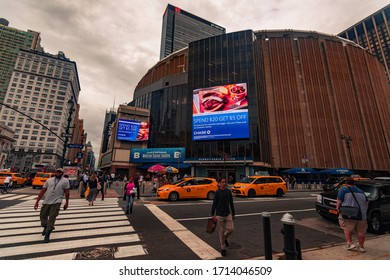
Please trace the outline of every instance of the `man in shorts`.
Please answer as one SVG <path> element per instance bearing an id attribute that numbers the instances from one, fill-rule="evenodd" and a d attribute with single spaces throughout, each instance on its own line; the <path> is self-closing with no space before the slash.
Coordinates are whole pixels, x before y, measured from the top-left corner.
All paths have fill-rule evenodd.
<path id="1" fill-rule="evenodd" d="M 346 179 L 346 186 L 342 187 L 338 192 L 337 197 L 337 204 L 336 208 L 339 213 L 339 223 L 341 228 L 343 229 L 347 244 L 343 247 L 347 250 L 355 249 L 360 252 L 365 252 L 364 246 L 365 238 L 367 227 L 367 216 L 368 200 L 364 192 L 355 186 L 354 180 L 351 178 Z M 361 220 L 351 219 L 341 215 L 339 210 L 341 206 L 345 206 L 360 207 L 361 215 Z M 355 231 L 358 239 L 358 245 L 353 244 L 352 240 L 352 236 Z"/>

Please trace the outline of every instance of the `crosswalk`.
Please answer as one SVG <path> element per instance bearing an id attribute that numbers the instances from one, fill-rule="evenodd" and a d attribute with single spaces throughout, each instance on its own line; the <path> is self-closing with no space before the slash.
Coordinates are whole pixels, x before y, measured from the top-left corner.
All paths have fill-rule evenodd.
<path id="1" fill-rule="evenodd" d="M 35 200 L 29 199 L 17 205 L 1 209 L 0 214 L 0 259 L 8 259 L 12 260 L 21 259 L 66 260 L 76 259 L 83 250 L 94 248 L 112 248 L 115 259 L 124 259 L 147 254 L 142 242 L 118 203 L 118 198 L 108 198 L 104 201 L 96 201 L 94 206 L 88 206 L 88 202 L 84 199 L 71 199 L 69 208 L 65 211 L 61 210 L 55 225 L 55 230 L 51 233 L 50 243 L 43 243 L 42 229 L 39 219 L 39 210 L 34 210 Z M 8 196 L 3 199 L 12 198 Z"/>
<path id="2" fill-rule="evenodd" d="M 11 193 L 7 193 L 5 194 L 1 194 L 0 197 L 0 201 L 5 200 L 9 201 L 12 200 L 20 200 L 24 201 L 31 200 L 35 200 L 37 197 L 37 195 L 33 196 L 29 194 L 23 194 Z"/>

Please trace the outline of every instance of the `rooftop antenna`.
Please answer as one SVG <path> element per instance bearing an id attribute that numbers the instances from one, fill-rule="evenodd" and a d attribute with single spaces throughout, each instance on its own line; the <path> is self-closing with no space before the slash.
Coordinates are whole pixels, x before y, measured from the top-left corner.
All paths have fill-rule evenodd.
<path id="1" fill-rule="evenodd" d="M 114 112 L 115 110 L 115 104 L 116 96 L 114 96 L 113 109 L 112 111 Z"/>

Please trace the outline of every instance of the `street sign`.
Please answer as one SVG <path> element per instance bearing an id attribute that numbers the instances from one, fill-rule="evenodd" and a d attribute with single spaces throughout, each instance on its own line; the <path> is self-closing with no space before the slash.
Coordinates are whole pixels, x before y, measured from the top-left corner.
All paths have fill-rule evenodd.
<path id="1" fill-rule="evenodd" d="M 61 133 L 61 136 L 64 137 L 72 137 L 72 134 Z"/>
<path id="2" fill-rule="evenodd" d="M 83 147 L 83 145 L 81 144 L 68 144 L 67 147 L 70 148 L 75 148 L 82 149 Z"/>

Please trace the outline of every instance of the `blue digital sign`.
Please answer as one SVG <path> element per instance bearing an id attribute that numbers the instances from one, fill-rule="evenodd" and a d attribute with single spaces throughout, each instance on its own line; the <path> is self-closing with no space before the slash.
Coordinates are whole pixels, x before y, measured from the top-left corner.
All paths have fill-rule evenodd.
<path id="1" fill-rule="evenodd" d="M 117 140 L 132 141 L 146 141 L 148 140 L 149 130 L 149 124 L 145 122 L 140 122 L 132 120 L 128 120 L 120 119 L 118 121 Z"/>
<path id="2" fill-rule="evenodd" d="M 248 110 L 247 87 L 245 82 L 238 84 L 234 84 L 193 90 L 193 115 L 192 138 L 194 141 L 209 140 L 236 139 L 242 139 L 249 138 L 249 117 Z"/>

